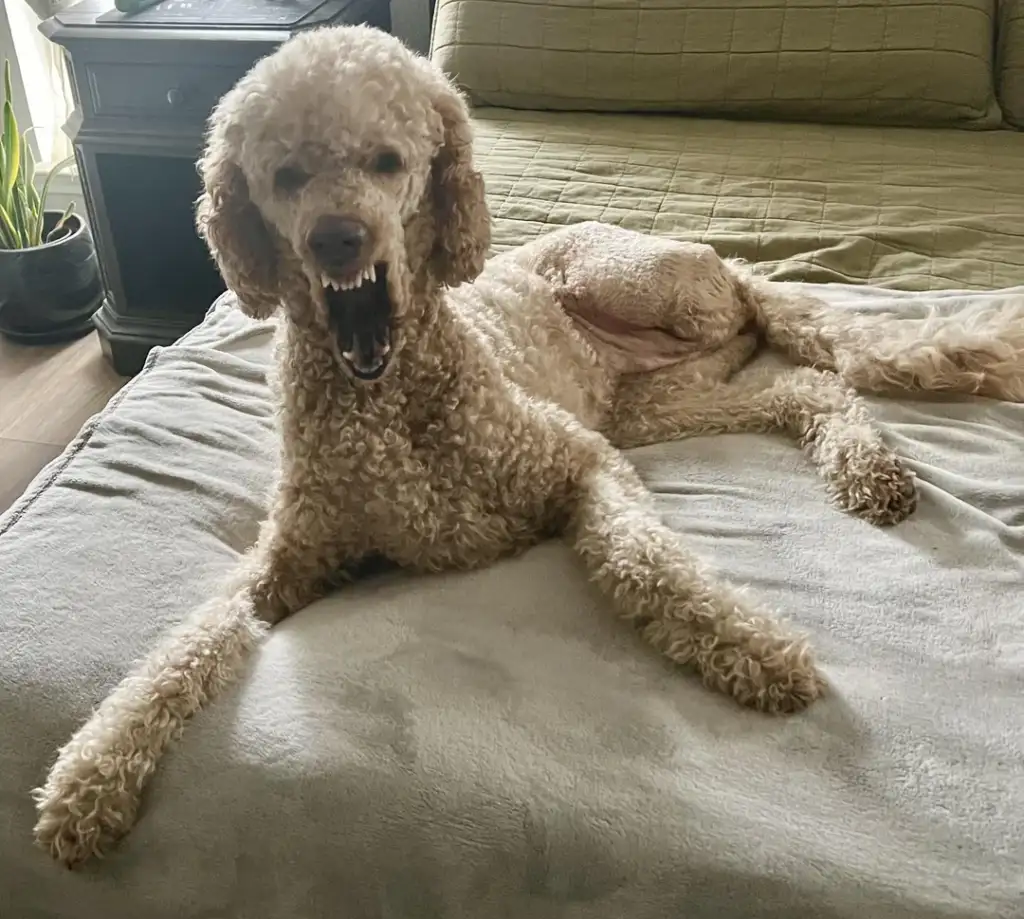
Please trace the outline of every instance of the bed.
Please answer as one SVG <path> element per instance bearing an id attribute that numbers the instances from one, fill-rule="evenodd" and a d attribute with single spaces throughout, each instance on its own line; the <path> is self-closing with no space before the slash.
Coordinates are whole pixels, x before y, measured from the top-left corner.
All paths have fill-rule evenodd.
<path id="1" fill-rule="evenodd" d="M 777 436 L 700 438 L 631 452 L 666 521 L 731 580 L 743 583 L 812 635 L 832 692 L 805 714 L 778 720 L 743 711 L 670 667 L 613 617 L 565 547 L 553 541 L 484 572 L 419 579 L 389 572 L 327 597 L 273 631 L 242 682 L 197 719 L 160 765 L 135 831 L 104 860 L 69 873 L 32 846 L 32 788 L 42 781 L 58 747 L 160 634 L 218 586 L 256 534 L 274 472 L 273 410 L 265 385 L 274 323 L 245 320 L 225 294 L 184 340 L 158 352 L 0 520 L 0 916 L 122 919 L 523 917 L 778 919 L 1008 919 L 1024 912 L 1024 407 L 985 400 L 870 400 L 886 435 L 920 478 L 921 509 L 905 524 L 883 531 L 831 509 L 813 470 L 795 447 Z M 549 116 L 491 108 L 478 111 L 478 149 L 496 219 L 496 249 L 518 244 L 552 225 L 594 218 L 713 244 L 847 308 L 905 314 L 1024 295 L 1024 134 L 771 124 L 606 115 Z"/>

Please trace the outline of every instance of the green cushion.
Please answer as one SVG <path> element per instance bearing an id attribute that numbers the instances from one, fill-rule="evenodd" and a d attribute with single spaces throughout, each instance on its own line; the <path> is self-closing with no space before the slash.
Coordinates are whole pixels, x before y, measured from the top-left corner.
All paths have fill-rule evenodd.
<path id="1" fill-rule="evenodd" d="M 993 85 L 996 0 L 600 0 L 438 0 L 432 48 L 433 58 L 461 84 L 475 103 L 534 109 L 677 112 L 771 118 L 889 124 L 995 127 L 1001 119 Z"/>
<path id="2" fill-rule="evenodd" d="M 1024 0 L 1001 0 L 999 31 L 999 56 L 998 81 L 1000 100 L 1006 120 L 1010 124 L 1024 129 Z"/>

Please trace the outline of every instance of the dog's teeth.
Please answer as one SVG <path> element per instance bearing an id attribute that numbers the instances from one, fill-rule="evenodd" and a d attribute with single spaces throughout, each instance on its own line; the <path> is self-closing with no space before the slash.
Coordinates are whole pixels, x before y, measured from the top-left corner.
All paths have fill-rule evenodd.
<path id="1" fill-rule="evenodd" d="M 333 285 L 331 278 L 325 273 L 323 273 L 320 278 L 323 287 L 326 288 Z"/>
<path id="2" fill-rule="evenodd" d="M 339 284 L 337 281 L 331 280 L 330 285 L 331 286 L 333 290 L 338 291 L 339 289 Z"/>
<path id="3" fill-rule="evenodd" d="M 366 270 L 367 275 L 367 279 L 372 283 L 376 283 L 376 276 L 375 267 L 372 263 Z"/>

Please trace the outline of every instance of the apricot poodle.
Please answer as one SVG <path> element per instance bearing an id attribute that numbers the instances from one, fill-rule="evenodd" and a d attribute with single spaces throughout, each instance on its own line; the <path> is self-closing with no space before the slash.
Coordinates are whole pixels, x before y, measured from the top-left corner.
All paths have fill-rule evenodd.
<path id="1" fill-rule="evenodd" d="M 566 227 L 486 262 L 491 236 L 483 180 L 474 167 L 468 107 L 442 74 L 392 37 L 364 26 L 301 33 L 260 62 L 217 104 L 201 164 L 204 187 L 197 223 L 241 309 L 261 319 L 280 310 L 276 389 L 280 403 L 280 477 L 269 517 L 228 590 L 192 615 L 117 687 L 62 750 L 37 798 L 39 843 L 68 865 L 87 859 L 130 830 L 145 782 L 187 720 L 238 675 L 268 626 L 301 609 L 376 556 L 418 573 L 479 568 L 562 533 L 610 602 L 660 653 L 696 671 L 707 686 L 765 712 L 797 712 L 817 698 L 825 686 L 805 642 L 740 590 L 716 577 L 655 514 L 648 493 L 620 449 L 689 435 L 782 430 L 799 442 L 818 469 L 834 504 L 875 524 L 895 524 L 913 511 L 914 479 L 875 429 L 854 391 L 943 390 L 1024 401 L 1024 303 L 926 321 L 856 317 L 722 261 L 710 247 L 669 241 L 594 223 Z M 799 364 L 771 373 L 743 368 L 765 346 Z"/>

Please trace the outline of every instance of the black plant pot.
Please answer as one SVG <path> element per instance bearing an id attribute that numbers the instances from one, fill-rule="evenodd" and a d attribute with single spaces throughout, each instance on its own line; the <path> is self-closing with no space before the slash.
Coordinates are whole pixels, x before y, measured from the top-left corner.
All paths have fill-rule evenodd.
<path id="1" fill-rule="evenodd" d="M 102 303 L 102 283 L 91 232 L 79 215 L 71 215 L 66 224 L 67 231 L 52 242 L 28 249 L 0 249 L 0 334 L 15 341 L 28 344 L 48 344 L 80 337 L 92 329 L 91 318 Z M 62 214 L 48 211 L 44 214 L 44 237 L 56 224 Z"/>

